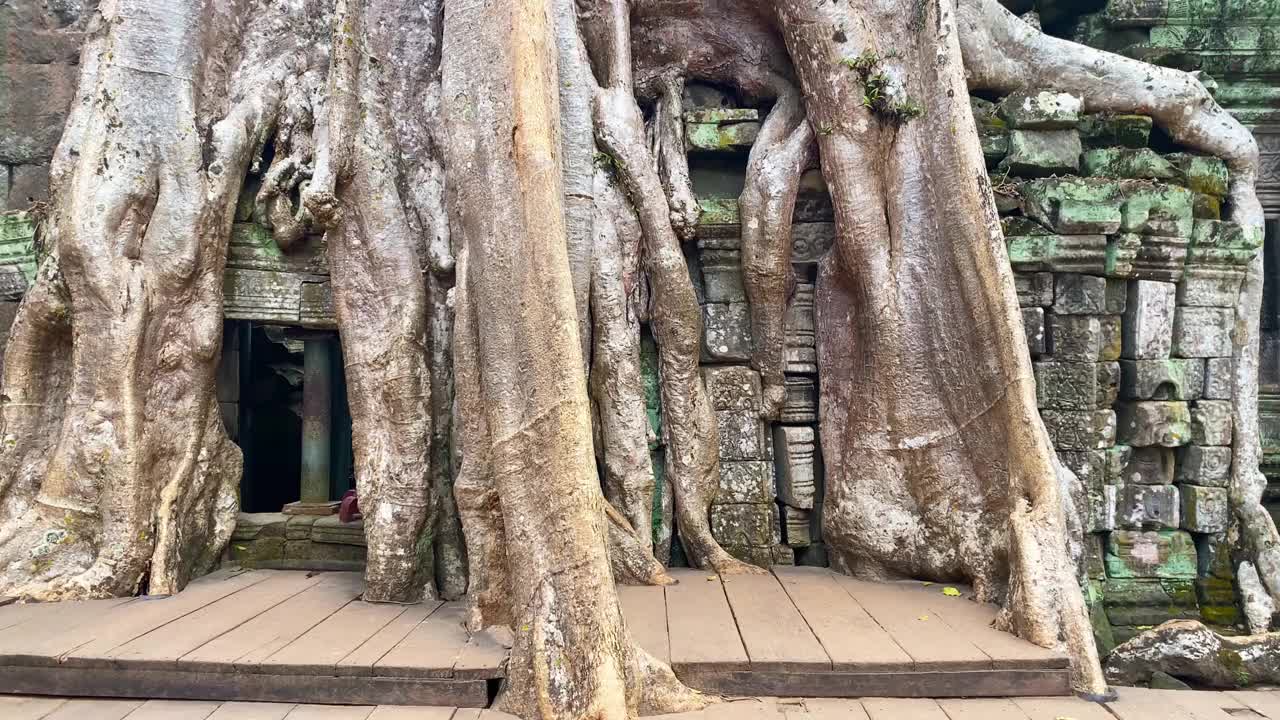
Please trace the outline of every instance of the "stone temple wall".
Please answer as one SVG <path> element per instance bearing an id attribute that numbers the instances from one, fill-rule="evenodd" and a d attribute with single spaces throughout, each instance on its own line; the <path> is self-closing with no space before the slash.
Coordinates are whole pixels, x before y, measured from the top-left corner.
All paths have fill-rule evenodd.
<path id="1" fill-rule="evenodd" d="M 1091 600 L 1105 645 L 1170 618 L 1194 617 L 1225 626 L 1237 620 L 1228 537 L 1231 521 L 1225 489 L 1231 462 L 1231 336 L 1234 302 L 1247 265 L 1261 244 L 1261 237 L 1220 219 L 1229 176 L 1222 161 L 1163 146 L 1146 116 L 1081 116 L 1076 97 L 1036 91 L 991 102 L 975 97 L 972 102 L 1000 211 L 1037 382 L 1038 405 L 1061 461 L 1077 475 L 1076 503 L 1086 522 Z M 769 427 L 758 420 L 759 378 L 747 365 L 750 331 L 740 265 L 736 203 L 746 151 L 760 124 L 754 110 L 699 109 L 685 116 L 692 174 L 704 213 L 691 261 L 704 305 L 703 371 L 721 426 L 722 493 L 712 510 L 713 532 L 732 553 L 754 562 L 825 563 L 820 526 L 822 476 L 816 429 L 817 368 L 813 329 L 813 265 L 833 240 L 831 210 L 817 173 L 807 175 L 794 222 L 796 288 L 788 318 L 788 397 L 781 423 Z"/>

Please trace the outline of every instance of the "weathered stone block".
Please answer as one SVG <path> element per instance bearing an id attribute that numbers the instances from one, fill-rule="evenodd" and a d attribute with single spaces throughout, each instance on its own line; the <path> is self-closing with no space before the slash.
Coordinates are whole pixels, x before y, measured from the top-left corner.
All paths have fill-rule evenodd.
<path id="1" fill-rule="evenodd" d="M 1175 454 L 1172 448 L 1152 447 L 1132 448 L 1117 480 L 1126 485 L 1167 485 L 1173 483 L 1175 468 Z"/>
<path id="2" fill-rule="evenodd" d="M 1053 304 L 1054 296 L 1054 281 L 1053 274 L 1048 272 L 1032 272 L 1028 273 L 1014 273 L 1015 286 L 1020 306 L 1024 308 L 1037 307 L 1047 307 Z"/>
<path id="3" fill-rule="evenodd" d="M 1109 410 L 1047 410 L 1042 412 L 1041 416 L 1055 448 L 1062 450 L 1075 451 L 1107 448 L 1114 443 L 1116 435 L 1115 413 Z"/>
<path id="4" fill-rule="evenodd" d="M 795 222 L 792 227 L 792 263 L 796 265 L 811 265 L 815 264 L 824 257 L 834 242 L 835 227 L 833 222 Z"/>
<path id="5" fill-rule="evenodd" d="M 1107 457 L 1106 474 L 1106 484 L 1116 485 L 1124 482 L 1124 474 L 1131 460 L 1134 449 L 1126 445 L 1117 445 L 1104 450 Z"/>
<path id="6" fill-rule="evenodd" d="M 770 547 L 773 543 L 776 507 L 769 503 L 713 504 L 710 513 L 710 521 L 713 536 L 723 545 L 728 546 L 733 545 L 747 547 Z"/>
<path id="7" fill-rule="evenodd" d="M 1118 231 L 1123 219 L 1119 209 L 1124 198 L 1120 181 L 1098 178 L 1061 177 L 1027 181 L 1020 185 L 1024 210 L 1027 216 L 1060 233 L 1110 234 Z"/>
<path id="8" fill-rule="evenodd" d="M 1227 194 L 1229 183 L 1229 173 L 1225 163 L 1220 159 L 1213 157 L 1194 155 L 1186 153 L 1174 153 L 1165 157 L 1180 172 L 1182 184 L 1195 191 L 1221 197 Z"/>
<path id="9" fill-rule="evenodd" d="M 1108 277 L 1121 278 L 1132 278 L 1135 274 L 1135 264 L 1142 247 L 1142 236 L 1130 233 L 1121 233 L 1108 236 L 1105 265 L 1105 273 Z"/>
<path id="10" fill-rule="evenodd" d="M 366 561 L 366 550 L 364 546 L 347 544 L 316 542 L 309 540 L 288 540 L 285 545 L 284 554 L 284 562 L 280 567 L 284 569 L 356 569 Z"/>
<path id="11" fill-rule="evenodd" d="M 1136 149 L 1113 147 L 1086 150 L 1081 161 L 1081 175 L 1124 179 L 1154 179 L 1167 180 L 1175 177 L 1177 171 L 1169 161 L 1145 147 Z"/>
<path id="12" fill-rule="evenodd" d="M 1194 444 L 1205 446 L 1227 446 L 1231 444 L 1233 427 L 1232 414 L 1232 403 L 1228 401 L 1218 401 L 1202 400 L 1193 404 L 1190 412 L 1191 432 L 1191 439 Z"/>
<path id="13" fill-rule="evenodd" d="M 1122 320 L 1122 357 L 1132 359 L 1168 358 L 1171 348 L 1171 337 L 1175 312 L 1176 286 L 1170 283 L 1141 280 L 1128 282 L 1126 304 Z"/>
<path id="14" fill-rule="evenodd" d="M 1121 207 L 1122 220 L 1120 229 L 1126 232 L 1162 236 L 1189 237 L 1192 231 L 1193 215 L 1192 211 L 1193 199 L 1191 191 L 1182 187 L 1161 184 L 1129 183 L 1124 186 L 1126 197 Z"/>
<path id="15" fill-rule="evenodd" d="M 770 440 L 766 434 L 766 424 L 762 422 L 756 410 L 729 410 L 716 412 L 716 417 L 719 439 L 719 458 L 731 460 L 763 460 L 770 459 Z"/>
<path id="16" fill-rule="evenodd" d="M 736 249 L 702 249 L 699 254 L 699 264 L 702 270 L 704 299 L 708 302 L 721 303 L 745 303 L 747 300 L 743 283 L 740 251 Z"/>
<path id="17" fill-rule="evenodd" d="M 786 545 L 792 547 L 804 547 L 811 544 L 811 511 L 787 506 L 783 506 L 781 510 L 782 514 L 783 538 Z"/>
<path id="18" fill-rule="evenodd" d="M 78 66 L 69 64 L 20 64 L 9 62 L 0 65 L 0 94 L 5 100 L 0 106 L 0 164 L 25 165 L 47 162 L 51 157 L 65 125 L 68 110 L 74 97 L 78 79 Z"/>
<path id="19" fill-rule="evenodd" d="M 1079 135 L 1075 130 L 1029 130 L 1015 129 L 1009 134 L 1008 153 L 1000 165 L 1013 175 L 1028 177 L 1042 177 L 1059 174 L 1075 173 L 1078 169 L 1082 148 Z"/>
<path id="20" fill-rule="evenodd" d="M 702 368 L 702 375 L 708 396 L 715 410 L 759 410 L 761 401 L 761 381 L 758 373 L 747 366 L 707 366 Z"/>
<path id="21" fill-rule="evenodd" d="M 282 513 L 242 513 L 238 514 L 235 528 L 232 534 L 232 540 L 241 541 L 255 540 L 259 537 L 285 537 L 287 516 Z"/>
<path id="22" fill-rule="evenodd" d="M 1131 278 L 1168 282 L 1178 282 L 1184 274 L 1189 242 L 1185 237 L 1149 234 L 1122 233 L 1112 237 L 1112 242 L 1130 248 L 1136 240 L 1137 248 L 1131 263 Z"/>
<path id="23" fill-rule="evenodd" d="M 1069 94 L 1043 90 L 1045 91 L 1017 91 L 1003 98 L 997 106 L 998 115 L 1012 128 L 1031 128 L 1043 130 L 1062 129 L 1074 129 L 1080 118 L 1082 103 L 1081 99 Z"/>
<path id="24" fill-rule="evenodd" d="M 1234 382 L 1232 377 L 1234 365 L 1233 358 L 1229 357 L 1207 358 L 1204 386 L 1202 397 L 1213 400 L 1229 400 L 1233 398 L 1233 390 Z"/>
<path id="25" fill-rule="evenodd" d="M 1091 410 L 1099 407 L 1099 378 L 1098 363 L 1073 363 L 1050 361 L 1034 363 L 1038 407 L 1045 409 L 1072 410 Z"/>
<path id="26" fill-rule="evenodd" d="M 1053 311 L 1061 315 L 1115 315 L 1123 312 L 1126 305 L 1126 291 L 1124 282 L 1096 276 L 1067 273 L 1055 275 L 1055 285 Z"/>
<path id="27" fill-rule="evenodd" d="M 1202 533 L 1226 532 L 1230 520 L 1230 512 L 1227 489 L 1223 488 L 1181 485 L 1181 526 L 1188 531 Z"/>
<path id="28" fill-rule="evenodd" d="M 1065 451 L 1060 450 L 1056 453 L 1059 460 L 1062 464 L 1073 472 L 1086 490 L 1100 490 L 1106 483 L 1106 466 L 1107 458 L 1105 450 Z"/>
<path id="29" fill-rule="evenodd" d="M 286 538 L 290 540 L 311 539 L 312 533 L 312 527 L 320 516 L 314 515 L 286 515 L 289 519 L 286 523 Z"/>
<path id="30" fill-rule="evenodd" d="M 813 509 L 816 492 L 816 433 L 811 426 L 786 426 L 778 425 L 773 428 L 774 446 L 777 450 L 777 475 L 778 497 L 784 503 L 794 508 Z"/>
<path id="31" fill-rule="evenodd" d="M 1119 403 L 1116 408 L 1117 422 L 1117 438 L 1120 443 L 1136 447 L 1157 446 L 1174 447 L 1186 444 L 1191 439 L 1191 423 L 1190 414 L 1186 402 L 1152 401 Z"/>
<path id="32" fill-rule="evenodd" d="M 1121 353 L 1121 324 L 1119 318 L 1103 316 L 1077 316 L 1052 314 L 1049 318 L 1049 352 L 1056 361 L 1089 362 L 1110 361 L 1118 359 Z"/>
<path id="33" fill-rule="evenodd" d="M 31 207 L 33 203 L 49 201 L 50 167 L 48 163 L 12 166 L 10 177 L 5 180 L 8 186 L 6 208 L 10 210 L 25 210 Z"/>
<path id="34" fill-rule="evenodd" d="M 1202 621 L 1208 624 L 1223 626 L 1233 626 L 1241 622 L 1240 612 L 1236 604 L 1234 585 L 1230 579 L 1214 577 L 1200 577 L 1195 581 L 1198 601 L 1199 601 Z"/>
<path id="35" fill-rule="evenodd" d="M 760 130 L 760 121 L 753 119 L 738 119 L 734 118 L 713 122 L 685 122 L 685 142 L 688 149 L 694 150 L 718 152 L 748 149 L 755 141 Z M 756 113 L 755 109 L 733 109 L 730 111 L 739 113 L 746 112 Z"/>
<path id="36" fill-rule="evenodd" d="M 1045 313 L 1044 309 L 1040 307 L 1021 308 L 1022 321 L 1029 353 L 1033 357 L 1037 357 L 1046 353 Z"/>
<path id="37" fill-rule="evenodd" d="M 1100 488 L 1085 489 L 1085 501 L 1086 507 L 1081 511 L 1084 517 L 1086 533 L 1100 533 L 1112 531 L 1116 528 L 1116 500 L 1118 487 L 1113 485 L 1105 485 Z"/>
<path id="38" fill-rule="evenodd" d="M 1178 307 L 1175 312 L 1171 352 L 1176 357 L 1208 358 L 1219 357 L 1230 357 L 1232 353 L 1231 330 L 1234 324 L 1234 311 L 1227 308 L 1197 307 Z"/>
<path id="39" fill-rule="evenodd" d="M 709 303 L 703 306 L 704 321 L 703 354 L 707 359 L 722 361 L 745 361 L 749 358 L 751 347 L 749 308 L 746 303 Z"/>
<path id="40" fill-rule="evenodd" d="M 785 423 L 815 423 L 817 419 L 817 413 L 818 395 L 815 380 L 811 377 L 795 375 L 786 375 L 785 380 L 785 396 L 784 403 L 780 416 L 780 420 Z"/>
<path id="41" fill-rule="evenodd" d="M 1100 408 L 1111 407 L 1117 401 L 1120 379 L 1120 373 L 1119 362 L 1101 362 L 1095 365 L 1097 384 L 1095 395 L 1095 405 Z"/>
<path id="42" fill-rule="evenodd" d="M 1097 273 L 1105 273 L 1107 242 L 1107 236 L 1100 234 L 1055 235 L 1030 235 L 1024 236 L 1006 235 L 1007 250 L 1012 268 L 1019 272 L 1043 271 Z"/>
<path id="43" fill-rule="evenodd" d="M 1201 577 L 1213 577 L 1232 581 L 1235 576 L 1235 567 L 1233 555 L 1238 549 L 1230 536 L 1224 532 L 1219 533 L 1194 535 L 1199 563 L 1198 572 Z"/>
<path id="44" fill-rule="evenodd" d="M 1189 266 L 1177 286 L 1177 301 L 1180 306 L 1197 307 L 1230 308 L 1236 303 L 1244 277 L 1244 271 L 1234 272 L 1221 269 L 1206 269 L 1194 266 Z"/>
<path id="45" fill-rule="evenodd" d="M 317 543 L 329 543 L 362 546 L 366 546 L 366 541 L 362 519 L 343 523 L 336 514 L 314 520 L 310 528 L 310 539 Z"/>
<path id="46" fill-rule="evenodd" d="M 1127 626 L 1139 626 L 1156 625 L 1171 619 L 1199 619 L 1199 612 L 1193 580 L 1150 580 L 1111 579 L 1103 584 L 1104 604 L 1109 620 L 1116 625 Z"/>
<path id="47" fill-rule="evenodd" d="M 1190 445 L 1181 449 L 1177 473 L 1177 482 L 1200 486 L 1225 488 L 1229 484 L 1232 458 L 1232 451 L 1231 447 Z"/>
<path id="48" fill-rule="evenodd" d="M 818 371 L 817 366 L 814 295 L 815 287 L 813 283 L 797 282 L 795 290 L 785 316 L 786 348 L 785 346 L 786 372 L 791 373 L 816 375 Z"/>
<path id="49" fill-rule="evenodd" d="M 767 503 L 772 501 L 774 492 L 773 473 L 773 464 L 767 461 L 733 461 L 723 460 L 719 463 L 720 471 L 719 491 L 715 499 L 715 503 Z"/>
<path id="50" fill-rule="evenodd" d="M 281 535 L 279 536 L 262 537 L 248 541 L 232 541 L 229 546 L 229 555 L 233 561 L 245 568 L 255 568 L 267 566 L 275 566 L 283 560 L 285 552 L 285 545 L 288 541 Z"/>
<path id="51" fill-rule="evenodd" d="M 1109 578 L 1176 578 L 1195 579 L 1197 572 L 1197 558 L 1195 546 L 1190 534 L 1184 531 L 1172 530 L 1151 531 L 1115 530 L 1108 537 L 1107 554 L 1104 558 Z"/>
<path id="52" fill-rule="evenodd" d="M 1121 377 L 1120 392 L 1125 399 L 1148 400 L 1172 400 L 1187 401 L 1199 399 L 1203 393 L 1204 371 L 1204 359 L 1167 358 L 1148 360 L 1120 360 Z"/>
<path id="53" fill-rule="evenodd" d="M 1116 527 L 1124 529 L 1142 529 L 1153 530 L 1178 528 L 1180 517 L 1180 498 L 1178 488 L 1172 485 L 1156 485 L 1130 484 L 1117 487 Z"/>
<path id="54" fill-rule="evenodd" d="M 1084 116 L 1078 125 L 1083 143 L 1089 147 L 1100 147 L 1121 146 L 1131 148 L 1142 148 L 1147 146 L 1153 123 L 1151 117 L 1139 115 L 1088 114 Z"/>

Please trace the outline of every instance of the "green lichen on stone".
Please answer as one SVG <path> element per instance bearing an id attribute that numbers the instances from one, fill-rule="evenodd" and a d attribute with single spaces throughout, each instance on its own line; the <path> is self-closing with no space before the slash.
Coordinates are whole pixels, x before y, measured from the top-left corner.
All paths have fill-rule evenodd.
<path id="1" fill-rule="evenodd" d="M 1084 146 L 1094 148 L 1117 146 L 1128 148 L 1143 148 L 1147 146 L 1153 123 L 1151 117 L 1138 115 L 1090 114 L 1081 118 L 1078 126 Z"/>
<path id="2" fill-rule="evenodd" d="M 1183 153 L 1176 153 L 1165 156 L 1167 160 L 1177 169 L 1181 177 L 1181 183 L 1192 190 L 1201 193 L 1221 197 L 1227 194 L 1229 186 L 1229 172 L 1225 163 L 1219 158 Z"/>
<path id="3" fill-rule="evenodd" d="M 737 198 L 701 196 L 698 200 L 701 212 L 699 219 L 699 225 L 739 225 L 739 212 Z"/>
<path id="4" fill-rule="evenodd" d="M 1194 579 L 1197 575 L 1197 554 L 1191 535 L 1187 532 L 1171 530 L 1154 531 L 1114 531 L 1109 535 L 1107 553 L 1104 559 L 1106 564 L 1108 577 L 1125 579 L 1142 578 L 1177 579 Z"/>
<path id="5" fill-rule="evenodd" d="M 27 212 L 11 212 L 0 214 L 0 266 L 16 266 L 29 286 L 35 282 L 37 266 L 36 229 L 37 224 L 34 216 Z"/>
<path id="6" fill-rule="evenodd" d="M 750 147 L 756 141 L 761 124 L 757 121 L 733 121 L 716 123 L 706 122 L 686 122 L 685 127 L 686 146 L 691 150 L 708 151 L 739 151 Z"/>
<path id="7" fill-rule="evenodd" d="M 1086 150 L 1081 159 L 1081 173 L 1087 176 L 1104 177 L 1123 179 L 1170 179 L 1178 176 L 1178 172 L 1170 162 L 1147 147 L 1134 149 L 1114 147 Z"/>
<path id="8" fill-rule="evenodd" d="M 1077 132 L 1073 130 L 1031 130 L 1015 129 L 1009 135 L 1007 156 L 1000 162 L 1000 168 L 1012 174 L 1027 177 L 1042 177 L 1055 174 L 1073 173 L 1078 171 L 1082 146 Z"/>

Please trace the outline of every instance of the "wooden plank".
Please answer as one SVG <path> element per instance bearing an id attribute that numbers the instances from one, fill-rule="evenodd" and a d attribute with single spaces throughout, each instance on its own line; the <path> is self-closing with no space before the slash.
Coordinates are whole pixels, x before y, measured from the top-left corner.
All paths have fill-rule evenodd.
<path id="1" fill-rule="evenodd" d="M 950 720 L 1029 720 L 1028 715 L 1010 700 L 1001 698 L 987 698 L 985 699 L 941 699 L 937 702 Z"/>
<path id="2" fill-rule="evenodd" d="M 358 573 L 325 573 L 320 582 L 183 656 L 179 659 L 178 668 L 189 671 L 222 672 L 229 670 L 231 665 L 243 672 L 255 672 L 259 663 L 309 630 L 352 600 L 362 591 L 363 583 Z"/>
<path id="3" fill-rule="evenodd" d="M 831 670 L 831 660 L 775 576 L 769 573 L 736 575 L 722 578 L 725 591 L 753 670 L 793 672 L 812 670 Z"/>
<path id="4" fill-rule="evenodd" d="M 66 605 L 71 603 L 49 603 L 29 602 L 27 603 L 16 603 L 0 606 L 0 631 L 25 622 L 34 616 L 46 612 L 51 608 Z"/>
<path id="5" fill-rule="evenodd" d="M 1069 670 L 912 671 L 855 673 L 849 672 L 819 672 L 725 671 L 692 666 L 678 672 L 678 677 L 689 686 L 705 692 L 736 696 L 760 695 L 794 697 L 901 697 L 918 698 L 1044 696 L 1069 695 L 1071 690 Z"/>
<path id="6" fill-rule="evenodd" d="M 1231 698 L 1272 720 L 1280 720 L 1280 691 L 1253 690 L 1251 691 L 1232 691 L 1227 693 Z"/>
<path id="7" fill-rule="evenodd" d="M 454 664 L 452 676 L 461 679 L 487 679 L 504 677 L 506 664 L 509 654 L 509 648 L 499 643 L 490 631 L 471 634 Z"/>
<path id="8" fill-rule="evenodd" d="M 58 698 L 23 696 L 0 696 L 0 716 L 6 720 L 40 720 L 68 701 L 64 698 Z"/>
<path id="9" fill-rule="evenodd" d="M 399 605 L 366 603 L 361 601 L 352 601 L 295 640 L 262 661 L 263 671 L 281 674 L 319 674 L 332 673 L 338 662 L 349 655 L 389 623 L 405 612 L 407 606 Z"/>
<path id="10" fill-rule="evenodd" d="M 803 702 L 804 712 L 803 717 L 807 720 L 869 720 L 869 717 L 859 700 L 830 698 L 806 698 Z"/>
<path id="11" fill-rule="evenodd" d="M 1147 695 L 1157 702 L 1172 703 L 1187 711 L 1197 720 L 1239 720 L 1235 711 L 1246 714 L 1247 708 L 1224 692 L 1200 691 L 1147 690 Z"/>
<path id="12" fill-rule="evenodd" d="M 97 622 L 68 633 L 62 633 L 59 638 L 60 645 L 58 654 L 62 656 L 62 664 L 69 666 L 96 664 L 111 650 L 216 601 L 264 581 L 272 576 L 272 572 L 263 570 L 237 575 L 218 582 L 195 583 L 176 595 L 154 599 L 143 597 L 107 612 Z"/>
<path id="13" fill-rule="evenodd" d="M 1108 710 L 1119 720 L 1198 720 L 1195 716 L 1181 708 L 1175 703 L 1167 701 L 1142 688 L 1116 687 L 1117 699 L 1107 704 Z"/>
<path id="14" fill-rule="evenodd" d="M 862 703 L 863 707 L 871 720 L 947 720 L 947 716 L 933 700 L 920 699 L 916 700 L 888 698 L 863 698 Z"/>
<path id="15" fill-rule="evenodd" d="M 99 667 L 0 666 L 0 693 L 33 694 L 80 697 L 119 697 L 153 699 L 328 703 L 341 704 L 439 705 L 461 707 L 482 707 L 488 703 L 487 681 L 481 680 L 280 675 L 230 671 L 215 673 L 162 670 L 121 670 Z"/>
<path id="16" fill-rule="evenodd" d="M 374 708 L 369 706 L 344 706 L 301 704 L 297 706 L 286 716 L 286 720 L 365 720 L 372 712 Z"/>
<path id="17" fill-rule="evenodd" d="M 82 627 L 99 624 L 110 611 L 137 600 L 133 598 L 107 599 L 38 604 L 31 606 L 39 611 L 23 622 L 0 632 L 0 662 L 11 664 L 56 664 L 60 649 L 66 648 Z"/>
<path id="18" fill-rule="evenodd" d="M 937 589 L 930 602 L 933 614 L 941 618 L 964 638 L 989 655 L 995 668 L 1018 669 L 1041 668 L 1064 668 L 1070 665 L 1065 654 L 1041 647 L 991 626 L 999 609 L 992 605 L 981 604 L 962 597 L 947 597 L 941 593 L 942 586 L 934 585 L 930 589 Z"/>
<path id="19" fill-rule="evenodd" d="M 127 716 L 124 720 L 205 720 L 217 710 L 220 704 L 216 702 L 207 702 L 164 700 L 148 700 Z"/>
<path id="20" fill-rule="evenodd" d="M 840 575 L 834 575 L 837 581 L 894 639 L 913 659 L 919 670 L 979 670 L 993 667 L 990 656 L 958 633 L 944 620 L 933 613 L 927 596 L 919 588 L 900 583 L 878 583 L 863 581 Z"/>
<path id="21" fill-rule="evenodd" d="M 222 704 L 208 720 L 283 720 L 288 713 L 293 709 L 294 705 L 285 703 L 243 702 L 228 702 Z"/>
<path id="22" fill-rule="evenodd" d="M 830 571 L 823 568 L 777 566 L 773 572 L 831 659 L 833 671 L 907 670 L 913 667 L 913 660 L 873 618 L 838 584 Z"/>
<path id="23" fill-rule="evenodd" d="M 655 657 L 665 662 L 670 663 L 670 650 L 667 625 L 667 610 L 665 602 L 665 592 L 663 586 L 635 586 L 619 585 L 617 589 L 621 608 L 625 621 L 634 642 Z"/>
<path id="24" fill-rule="evenodd" d="M 368 676 L 373 674 L 373 665 L 402 640 L 415 627 L 442 604 L 437 601 L 429 601 L 408 607 L 404 612 L 336 664 L 335 670 L 338 675 Z"/>
<path id="25" fill-rule="evenodd" d="M 1055 720 L 1062 717 L 1068 717 L 1074 720 L 1115 720 L 1114 716 L 1101 704 L 1071 697 L 1060 698 L 1016 698 L 1012 701 L 1033 720 Z"/>
<path id="26" fill-rule="evenodd" d="M 443 605 L 419 624 L 399 643 L 374 664 L 373 670 L 374 676 L 395 677 L 451 677 L 455 663 L 468 640 L 468 634 L 464 626 L 465 609 L 461 603 L 449 603 Z"/>
<path id="27" fill-rule="evenodd" d="M 667 607 L 677 611 L 668 615 L 671 664 L 674 669 L 700 667 L 705 669 L 728 670 L 745 670 L 751 666 L 719 577 L 711 573 L 689 569 L 672 568 L 668 571 L 679 583 L 664 587 Z"/>
<path id="28" fill-rule="evenodd" d="M 131 667 L 176 667 L 179 658 L 320 582 L 323 576 L 299 572 L 277 572 L 264 581 L 208 605 L 149 633 L 105 653 L 99 664 L 110 664 L 123 667 L 126 662 Z M 89 658 L 79 657 L 83 664 L 89 664 Z"/>
<path id="29" fill-rule="evenodd" d="M 367 720 L 451 720 L 456 708 L 448 707 L 392 706 L 380 705 L 368 716 Z"/>
<path id="30" fill-rule="evenodd" d="M 45 716 L 44 720 L 121 720 L 143 703 L 138 700 L 100 699 L 86 700 L 76 699 L 65 703 L 49 714 Z"/>

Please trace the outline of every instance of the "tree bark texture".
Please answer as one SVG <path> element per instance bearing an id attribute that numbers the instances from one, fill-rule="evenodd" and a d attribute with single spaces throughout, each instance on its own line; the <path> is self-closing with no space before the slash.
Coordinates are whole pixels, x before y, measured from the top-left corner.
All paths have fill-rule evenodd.
<path id="1" fill-rule="evenodd" d="M 1190 77 L 1044 36 L 990 0 L 449 0 L 122 0 L 104 5 L 85 46 L 80 91 L 52 169 L 55 202 L 42 230 L 49 250 L 18 314 L 6 352 L 0 457 L 0 593 L 45 599 L 175 591 L 216 561 L 233 527 L 241 459 L 218 420 L 213 377 L 221 340 L 222 277 L 236 201 L 247 173 L 261 176 L 254 213 L 284 248 L 308 232 L 326 232 L 368 546 L 367 600 L 397 602 L 467 595 L 467 628 L 509 627 L 514 643 L 502 705 L 526 718 L 615 718 L 702 705 L 662 664 L 633 647 L 618 607 L 614 582 L 670 583 L 654 553 L 654 527 L 673 523 L 692 564 L 723 573 L 761 571 L 730 556 L 711 534 L 708 512 L 719 484 L 718 431 L 699 367 L 702 314 L 682 248 L 699 221 L 683 139 L 684 87 L 709 82 L 766 111 L 739 199 L 744 277 L 765 418 L 777 418 L 784 399 L 784 319 L 792 288 L 790 224 L 802 172 L 819 165 L 834 200 L 836 244 L 820 264 L 816 301 L 821 443 L 827 475 L 823 533 L 838 569 L 863 577 L 971 581 L 982 599 L 1002 602 L 1001 626 L 1039 644 L 1068 647 L 1080 692 L 1106 692 L 1071 555 L 1074 509 L 1040 418 L 1011 275 L 967 93 L 1047 86 L 1081 95 L 1088 110 L 1149 113 L 1178 143 L 1228 159 L 1234 220 L 1260 225 L 1253 140 Z M 1241 291 L 1234 336 L 1236 406 L 1232 506 L 1264 585 L 1280 592 L 1280 537 L 1262 507 L 1255 412 L 1260 265 Z M 644 322 L 657 341 L 668 516 L 656 519 L 640 347 Z M 883 82 L 884 102 L 864 102 L 870 73 Z"/>

